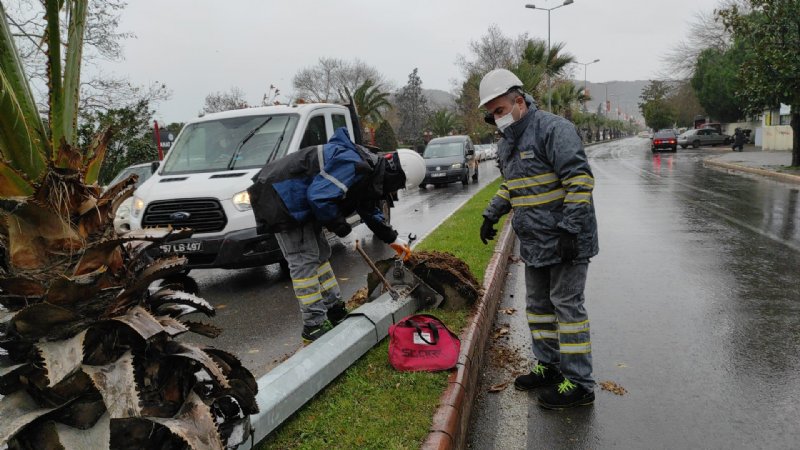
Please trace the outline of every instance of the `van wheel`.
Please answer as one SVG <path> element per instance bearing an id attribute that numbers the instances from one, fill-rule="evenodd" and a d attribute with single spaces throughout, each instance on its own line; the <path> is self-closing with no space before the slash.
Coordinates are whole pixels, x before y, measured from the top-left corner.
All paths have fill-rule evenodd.
<path id="1" fill-rule="evenodd" d="M 469 180 L 468 173 L 464 173 L 461 180 L 462 185 L 466 186 L 469 184 Z"/>
<path id="2" fill-rule="evenodd" d="M 473 174 L 472 179 L 474 183 L 476 183 L 478 182 L 479 174 L 479 169 L 476 167 L 475 173 Z"/>

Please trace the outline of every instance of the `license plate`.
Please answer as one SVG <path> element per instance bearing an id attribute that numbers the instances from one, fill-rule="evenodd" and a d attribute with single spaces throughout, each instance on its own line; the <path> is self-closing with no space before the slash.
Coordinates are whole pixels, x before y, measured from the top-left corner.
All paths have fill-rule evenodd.
<path id="1" fill-rule="evenodd" d="M 433 173 L 432 172 L 431 177 L 442 177 L 446 176 L 446 173 L 444 172 L 439 172 L 435 173 Z"/>
<path id="2" fill-rule="evenodd" d="M 160 246 L 161 250 L 166 253 L 187 253 L 198 252 L 202 250 L 202 241 L 191 241 L 189 242 L 165 244 Z"/>

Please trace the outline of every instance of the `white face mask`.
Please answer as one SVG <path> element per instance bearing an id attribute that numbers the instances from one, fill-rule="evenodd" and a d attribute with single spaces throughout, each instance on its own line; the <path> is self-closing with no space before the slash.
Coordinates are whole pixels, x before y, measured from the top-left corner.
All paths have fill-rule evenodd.
<path id="1" fill-rule="evenodd" d="M 509 126 L 516 121 L 513 117 L 513 111 L 516 106 L 517 108 L 517 103 L 515 102 L 512 107 L 509 113 L 499 118 L 495 119 L 496 127 L 502 132 Z"/>

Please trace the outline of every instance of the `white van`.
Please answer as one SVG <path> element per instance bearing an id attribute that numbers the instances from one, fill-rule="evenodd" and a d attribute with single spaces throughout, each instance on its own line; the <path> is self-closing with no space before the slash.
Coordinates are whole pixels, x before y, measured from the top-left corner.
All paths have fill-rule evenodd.
<path id="1" fill-rule="evenodd" d="M 165 226 L 176 228 L 190 228 L 195 231 L 191 238 L 171 242 L 160 247 L 164 251 L 187 255 L 190 268 L 238 268 L 283 262 L 282 255 L 273 234 L 258 235 L 247 189 L 254 177 L 267 162 L 306 147 L 326 143 L 336 129 L 345 126 L 353 138 L 353 124 L 348 107 L 332 104 L 305 104 L 301 105 L 260 107 L 210 114 L 187 123 L 182 130 L 156 172 L 135 191 L 130 220 L 131 229 Z M 358 216 L 353 216 L 348 221 L 358 222 Z M 386 214 L 390 204 L 381 206 Z"/>

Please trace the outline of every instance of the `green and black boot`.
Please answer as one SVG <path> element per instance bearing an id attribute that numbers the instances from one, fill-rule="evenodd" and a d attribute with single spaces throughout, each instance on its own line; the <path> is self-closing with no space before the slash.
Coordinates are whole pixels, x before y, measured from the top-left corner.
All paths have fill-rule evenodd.
<path id="1" fill-rule="evenodd" d="M 348 312 L 345 306 L 345 302 L 339 302 L 332 306 L 327 312 L 327 317 L 328 319 L 334 327 L 343 321 L 347 316 Z"/>
<path id="2" fill-rule="evenodd" d="M 328 321 L 326 321 L 321 324 L 317 326 L 304 326 L 301 336 L 305 344 L 309 344 L 315 341 L 320 337 L 329 331 L 333 328 L 332 324 Z"/>
<path id="3" fill-rule="evenodd" d="M 542 387 L 556 385 L 563 381 L 564 379 L 557 366 L 552 364 L 545 364 L 537 362 L 529 374 L 519 376 L 514 380 L 514 385 L 517 390 L 526 391 Z"/>
<path id="4" fill-rule="evenodd" d="M 561 383 L 546 390 L 541 393 L 538 398 L 539 404 L 542 408 L 553 410 L 561 410 L 581 406 L 591 405 L 595 399 L 594 392 L 573 383 L 569 379 L 564 379 Z"/>

